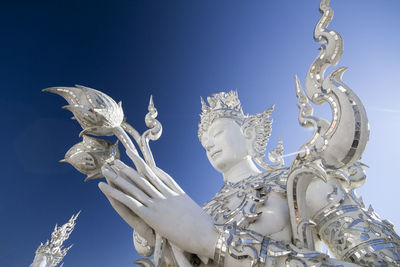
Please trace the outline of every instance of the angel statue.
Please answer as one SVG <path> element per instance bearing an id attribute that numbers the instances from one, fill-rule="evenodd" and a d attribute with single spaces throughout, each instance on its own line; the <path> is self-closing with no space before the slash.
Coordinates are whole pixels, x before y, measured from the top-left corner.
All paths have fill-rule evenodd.
<path id="1" fill-rule="evenodd" d="M 122 106 L 106 95 L 96 90 L 82 86 L 72 87 L 54 87 L 45 90 L 62 95 L 70 104 L 65 107 L 74 113 L 74 117 L 83 127 L 83 141 L 74 146 L 67 152 L 65 160 L 92 179 L 104 176 L 107 182 L 99 182 L 99 187 L 116 211 L 134 230 L 134 245 L 139 254 L 148 257 L 135 262 L 141 266 L 384 266 L 400 266 L 400 238 L 395 232 L 392 224 L 378 216 L 371 207 L 367 209 L 354 191 L 365 182 L 364 164 L 359 162 L 369 137 L 369 129 L 366 113 L 360 99 L 341 79 L 345 68 L 339 68 L 325 76 L 326 69 L 337 64 L 343 52 L 343 41 L 339 34 L 327 28 L 333 16 L 333 10 L 329 6 L 329 0 L 322 0 L 320 6 L 322 16 L 314 29 L 314 39 L 322 44 L 320 52 L 307 73 L 304 90 L 296 76 L 296 92 L 298 100 L 300 125 L 314 129 L 312 137 L 301 147 L 290 167 L 284 167 L 282 141 L 279 141 L 277 148 L 268 153 L 269 163 L 265 161 L 266 146 L 271 131 L 273 107 L 256 115 L 245 115 L 236 91 L 217 93 L 201 101 L 202 111 L 198 129 L 198 136 L 212 166 L 221 173 L 225 184 L 215 196 L 202 207 L 195 203 L 167 173 L 157 167 L 149 146 L 149 141 L 159 139 L 162 130 L 152 98 L 145 120 L 149 129 L 140 135 L 124 118 Z M 115 135 L 122 143 L 133 165 L 119 161 L 118 145 L 86 135 Z M 315 104 L 329 103 L 332 110 L 332 117 L 330 121 L 315 116 L 310 101 Z M 330 255 L 323 253 L 322 242 L 329 249 Z M 131 140 L 132 136 L 142 155 Z"/>

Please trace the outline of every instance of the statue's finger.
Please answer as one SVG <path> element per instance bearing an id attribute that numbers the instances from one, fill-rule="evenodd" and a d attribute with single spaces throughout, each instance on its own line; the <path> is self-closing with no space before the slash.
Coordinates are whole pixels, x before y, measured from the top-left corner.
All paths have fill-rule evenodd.
<path id="1" fill-rule="evenodd" d="M 106 194 L 104 194 L 114 209 L 132 228 L 136 228 L 137 226 L 142 220 L 127 207 L 125 205 Z"/>
<path id="2" fill-rule="evenodd" d="M 157 186 L 153 179 L 146 179 L 142 177 L 139 173 L 132 168 L 123 163 L 122 161 L 116 160 L 114 164 L 120 171 L 121 175 L 125 175 L 131 178 L 139 188 L 146 192 L 147 194 L 153 198 L 165 198 L 164 194 L 170 195 L 172 194 L 172 190 L 168 188 L 164 184 L 161 186 Z M 162 183 L 162 181 L 157 178 L 159 182 L 158 183 Z"/>
<path id="3" fill-rule="evenodd" d="M 129 208 L 132 212 L 136 214 L 143 219 L 150 217 L 149 216 L 149 210 L 141 203 L 137 200 L 125 194 L 118 190 L 103 182 L 100 182 L 98 185 L 101 191 L 107 196 L 113 198 L 117 200 Z"/>
<path id="4" fill-rule="evenodd" d="M 127 207 L 123 204 L 117 200 L 105 194 L 106 197 L 116 212 L 120 215 L 123 220 L 127 222 L 130 227 L 131 227 L 144 238 L 153 246 L 154 246 L 155 238 L 153 233 L 150 227 L 138 216 L 134 213 Z"/>
<path id="5" fill-rule="evenodd" d="M 135 184 L 129 177 L 124 174 L 120 172 L 119 168 L 115 165 L 107 165 L 122 178 L 128 182 L 133 185 L 135 185 Z"/>
<path id="6" fill-rule="evenodd" d="M 118 190 L 123 191 L 113 182 L 114 181 L 106 176 L 103 177 L 106 179 L 107 183 L 108 184 L 112 187 Z"/>
<path id="7" fill-rule="evenodd" d="M 167 174 L 156 166 L 152 167 L 148 166 L 144 160 L 134 151 L 128 148 L 126 151 L 128 155 L 131 159 L 135 165 L 138 170 L 144 172 L 144 174 L 152 180 L 153 180 L 153 183 L 160 184 L 161 188 L 166 186 L 172 191 L 178 193 L 185 193 L 172 178 Z M 123 164 L 121 161 L 117 160 L 116 159 L 115 163 L 120 162 Z M 158 179 L 161 182 L 157 183 Z M 163 192 L 163 189 L 158 189 Z M 172 192 L 168 192 L 166 193 L 170 193 Z"/>
<path id="8" fill-rule="evenodd" d="M 148 179 L 161 193 L 169 195 L 174 195 L 174 193 L 164 182 L 160 180 L 160 178 L 155 175 L 151 168 L 144 161 L 139 155 L 130 149 L 127 149 L 126 151 L 128 155 L 135 164 L 139 171 L 143 172 L 143 176 L 144 174 Z"/>
<path id="9" fill-rule="evenodd" d="M 142 191 L 135 186 L 128 182 L 124 179 L 115 173 L 109 166 L 105 165 L 102 168 L 102 172 L 105 177 L 120 188 L 122 191 L 133 197 L 139 201 L 147 207 L 152 204 L 152 202 L 151 198 Z"/>
<path id="10" fill-rule="evenodd" d="M 157 167 L 156 167 L 153 169 L 157 176 L 174 191 L 177 193 L 181 193 L 181 194 L 185 193 L 172 177 L 161 169 Z"/>

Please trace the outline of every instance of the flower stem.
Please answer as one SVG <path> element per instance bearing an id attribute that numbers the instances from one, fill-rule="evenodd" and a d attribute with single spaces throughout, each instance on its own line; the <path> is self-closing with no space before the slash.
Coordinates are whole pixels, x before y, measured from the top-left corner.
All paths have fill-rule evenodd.
<path id="1" fill-rule="evenodd" d="M 122 128 L 130 135 L 131 135 L 139 146 L 139 147 L 141 146 L 140 141 L 141 143 L 140 139 L 141 137 L 138 131 L 132 127 L 129 123 L 125 122 L 124 121 L 121 125 Z"/>
<path id="2" fill-rule="evenodd" d="M 138 152 L 135 146 L 130 138 L 123 128 L 119 126 L 120 127 L 115 127 L 113 130 L 114 135 L 119 139 L 125 148 L 125 149 L 129 149 L 134 151 L 134 152 L 138 154 Z"/>

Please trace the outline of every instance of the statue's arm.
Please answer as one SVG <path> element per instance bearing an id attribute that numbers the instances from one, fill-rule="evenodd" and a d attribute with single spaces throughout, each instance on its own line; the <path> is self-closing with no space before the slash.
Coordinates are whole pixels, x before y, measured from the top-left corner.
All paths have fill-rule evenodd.
<path id="1" fill-rule="evenodd" d="M 395 232 L 392 224 L 386 220 L 380 218 L 373 210 L 371 206 L 366 209 L 362 200 L 355 195 L 354 189 L 345 189 L 338 180 L 329 179 L 327 183 L 321 180 L 316 180 L 311 183 L 307 191 L 306 197 L 310 216 L 316 224 L 314 230 L 317 236 L 323 240 L 335 258 L 363 266 L 400 266 L 400 238 Z"/>

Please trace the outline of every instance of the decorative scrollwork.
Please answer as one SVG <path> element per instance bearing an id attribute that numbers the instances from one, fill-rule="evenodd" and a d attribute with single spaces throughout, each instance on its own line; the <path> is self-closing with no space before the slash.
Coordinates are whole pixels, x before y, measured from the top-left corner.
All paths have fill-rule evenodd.
<path id="1" fill-rule="evenodd" d="M 313 217 L 313 220 L 317 223 L 316 230 L 319 235 L 325 241 L 333 255 L 337 258 L 350 262 L 354 262 L 363 266 L 400 266 L 400 238 L 395 232 L 392 224 L 386 220 L 381 219 L 374 211 L 370 205 L 367 210 L 361 198 L 356 197 L 354 190 L 350 190 L 347 194 L 339 193 L 344 197 L 332 202 Z M 338 191 L 343 192 L 339 187 Z"/>

